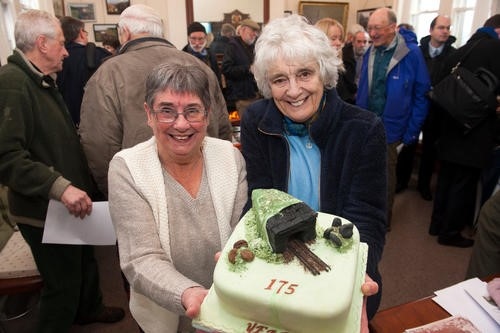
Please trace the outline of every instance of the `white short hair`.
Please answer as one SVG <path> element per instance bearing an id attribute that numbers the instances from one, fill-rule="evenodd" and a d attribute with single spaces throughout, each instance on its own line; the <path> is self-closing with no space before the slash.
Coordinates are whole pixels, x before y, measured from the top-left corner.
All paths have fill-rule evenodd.
<path id="1" fill-rule="evenodd" d="M 279 59 L 308 62 L 312 60 L 317 62 L 319 66 L 321 80 L 326 88 L 332 88 L 336 86 L 338 78 L 338 72 L 339 68 L 342 64 L 342 60 L 337 56 L 334 50 L 330 45 L 329 41 L 325 33 L 309 23 L 305 17 L 295 14 L 285 17 L 275 19 L 265 26 L 256 43 L 255 50 L 255 59 L 252 68 L 254 76 L 260 91 L 265 98 L 272 98 L 271 91 L 267 73 L 269 68 Z"/>

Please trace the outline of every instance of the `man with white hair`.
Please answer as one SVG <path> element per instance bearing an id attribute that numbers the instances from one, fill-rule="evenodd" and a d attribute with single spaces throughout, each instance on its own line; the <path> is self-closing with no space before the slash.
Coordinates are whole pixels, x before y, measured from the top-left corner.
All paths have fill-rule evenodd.
<path id="1" fill-rule="evenodd" d="M 85 324 L 96 322 L 114 323 L 124 317 L 123 309 L 103 306 L 97 265 L 92 246 L 84 245 L 44 244 L 42 239 L 49 200 L 60 201 L 71 215 L 83 219 L 80 223 L 86 224 L 85 217 L 91 213 L 93 196 L 98 191 L 92 181 L 85 157 L 69 112 L 55 84 L 55 73 L 62 69 L 64 58 L 68 57 L 63 33 L 59 20 L 47 12 L 36 10 L 29 10 L 19 15 L 15 25 L 16 48 L 5 65 L 0 70 L 0 183 L 9 187 L 8 201 L 11 221 L 16 223 L 23 237 L 29 245 L 38 269 L 43 280 L 43 287 L 40 298 L 37 333 L 68 332 L 74 323 Z"/>
<path id="2" fill-rule="evenodd" d="M 120 150 L 131 147 L 150 138 L 153 134 L 146 122 L 143 106 L 146 76 L 155 66 L 165 62 L 184 64 L 199 64 L 200 60 L 177 49 L 163 37 L 163 23 L 156 10 L 145 5 L 140 4 L 127 7 L 120 16 L 118 27 L 119 38 L 122 45 L 117 55 L 104 62 L 88 82 L 86 87 L 81 109 L 80 135 L 85 152 L 89 161 L 89 165 L 99 188 L 106 196 L 107 192 L 107 173 L 110 160 Z M 224 99 L 216 76 L 208 66 L 202 66 L 209 77 L 209 87 L 213 108 L 209 116 L 208 135 L 224 139 L 230 140 L 232 132 Z"/>
<path id="3" fill-rule="evenodd" d="M 349 33 L 351 36 L 349 40 L 342 49 L 342 56 L 344 64 L 351 64 L 352 67 L 354 67 L 354 76 L 352 79 L 356 87 L 356 89 L 351 90 L 351 96 L 345 100 L 355 105 L 355 97 L 363 60 L 363 56 L 367 48 L 369 38 L 368 34 L 362 26 L 358 24 L 354 24 L 351 28 Z"/>

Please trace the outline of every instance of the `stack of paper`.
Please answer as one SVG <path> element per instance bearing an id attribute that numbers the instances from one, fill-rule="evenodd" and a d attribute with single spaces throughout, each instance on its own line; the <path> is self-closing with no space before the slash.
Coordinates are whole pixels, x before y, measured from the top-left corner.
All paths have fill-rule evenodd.
<path id="1" fill-rule="evenodd" d="M 500 311 L 497 306 L 487 301 L 488 295 L 486 287 L 486 283 L 477 278 L 473 278 L 435 292 L 436 296 L 432 299 L 453 316 L 460 316 L 468 319 L 482 332 L 500 333 Z"/>

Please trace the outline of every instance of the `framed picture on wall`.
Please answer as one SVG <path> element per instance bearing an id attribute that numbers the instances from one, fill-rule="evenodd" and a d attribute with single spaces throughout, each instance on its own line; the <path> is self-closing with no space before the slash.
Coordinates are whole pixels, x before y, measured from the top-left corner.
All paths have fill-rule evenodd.
<path id="1" fill-rule="evenodd" d="M 130 6 L 130 1 L 128 0 L 106 0 L 106 2 L 107 14 L 112 15 L 120 15 L 123 11 L 125 9 Z"/>
<path id="2" fill-rule="evenodd" d="M 53 7 L 55 16 L 59 18 L 65 16 L 64 9 L 64 0 L 53 0 Z"/>
<path id="3" fill-rule="evenodd" d="M 349 3 L 345 2 L 322 2 L 300 1 L 299 4 L 299 14 L 304 16 L 314 25 L 318 20 L 322 18 L 329 17 L 337 20 L 346 28 L 349 7 Z"/>
<path id="4" fill-rule="evenodd" d="M 373 8 L 369 9 L 357 10 L 357 17 L 356 22 L 362 26 L 363 26 L 366 31 L 367 28 L 368 20 L 370 16 L 377 8 Z M 391 6 L 386 6 L 387 8 L 391 8 Z"/>
<path id="5" fill-rule="evenodd" d="M 102 42 L 104 37 L 104 36 L 109 35 L 113 36 L 117 38 L 118 38 L 117 24 L 93 24 L 94 38 L 95 42 Z"/>
<path id="6" fill-rule="evenodd" d="M 68 12 L 67 10 L 68 15 L 78 19 L 85 22 L 94 21 L 96 20 L 95 15 L 94 3 L 68 3 Z"/>

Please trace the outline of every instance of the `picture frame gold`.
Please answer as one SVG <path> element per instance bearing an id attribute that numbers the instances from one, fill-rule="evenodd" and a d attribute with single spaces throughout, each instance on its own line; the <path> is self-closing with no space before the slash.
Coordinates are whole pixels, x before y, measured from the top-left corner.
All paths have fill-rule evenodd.
<path id="1" fill-rule="evenodd" d="M 61 18 L 61 17 L 65 16 L 65 7 L 64 0 L 53 0 L 53 5 L 54 13 L 57 18 Z"/>
<path id="2" fill-rule="evenodd" d="M 130 6 L 130 1 L 128 0 L 106 0 L 106 6 L 107 14 L 110 15 L 120 15 L 126 8 Z"/>
<path id="3" fill-rule="evenodd" d="M 357 11 L 356 16 L 356 23 L 360 24 L 366 31 L 367 27 L 368 20 L 370 16 L 377 8 L 370 8 L 368 9 L 362 9 Z M 392 8 L 392 6 L 386 6 L 386 8 Z"/>
<path id="4" fill-rule="evenodd" d="M 349 3 L 345 2 L 330 2 L 300 1 L 299 6 L 298 13 L 303 16 L 304 16 L 309 20 L 311 24 L 315 24 L 318 20 L 322 18 L 329 17 L 337 20 L 346 28 L 348 16 L 349 8 Z"/>
<path id="5" fill-rule="evenodd" d="M 97 42 L 102 42 L 104 38 L 105 35 L 111 35 L 117 38 L 118 40 L 118 35 L 117 24 L 93 24 L 94 40 Z"/>
<path id="6" fill-rule="evenodd" d="M 71 16 L 84 22 L 89 22 L 96 21 L 95 10 L 95 8 L 94 3 L 68 3 L 67 6 L 67 16 Z"/>

